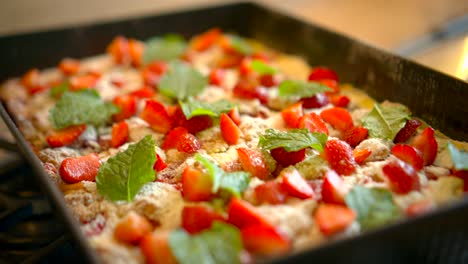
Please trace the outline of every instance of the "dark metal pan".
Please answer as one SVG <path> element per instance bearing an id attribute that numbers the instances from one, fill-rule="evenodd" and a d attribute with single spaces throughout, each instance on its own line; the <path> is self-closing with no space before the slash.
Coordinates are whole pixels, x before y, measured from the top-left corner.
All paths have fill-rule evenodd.
<path id="1" fill-rule="evenodd" d="M 325 65 L 335 69 L 343 82 L 349 82 L 359 87 L 376 99 L 400 102 L 410 107 L 414 114 L 451 137 L 467 141 L 468 110 L 465 101 L 468 96 L 468 84 L 415 63 L 314 25 L 291 17 L 274 10 L 253 3 L 239 3 L 218 7 L 213 7 L 163 15 L 123 20 L 103 24 L 80 26 L 43 32 L 0 37 L 0 81 L 23 74 L 28 68 L 54 66 L 64 57 L 84 57 L 102 53 L 113 37 L 119 34 L 140 39 L 145 39 L 158 34 L 177 32 L 189 37 L 215 26 L 256 39 L 278 50 L 303 56 L 311 65 Z M 424 216 L 399 222 L 353 238 L 331 242 L 317 248 L 298 252 L 272 261 L 276 263 L 431 263 L 468 263 L 468 198 Z M 2 104 L 0 113 L 17 140 L 18 147 L 35 170 L 40 183 L 55 207 L 58 214 L 63 218 L 87 262 L 96 262 L 97 258 L 79 229 L 79 225 L 66 207 L 62 194 L 49 178 L 35 154 L 14 123 Z"/>

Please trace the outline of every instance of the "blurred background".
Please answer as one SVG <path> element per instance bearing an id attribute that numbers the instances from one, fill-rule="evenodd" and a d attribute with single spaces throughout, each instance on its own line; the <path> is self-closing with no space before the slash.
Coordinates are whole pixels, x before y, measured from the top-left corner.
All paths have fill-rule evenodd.
<path id="1" fill-rule="evenodd" d="M 378 47 L 389 50 L 414 59 L 419 62 L 444 72 L 465 80 L 468 76 L 468 1 L 463 0 L 300 0 L 257 0 L 259 2 L 356 38 Z M 84 24 L 121 18 L 142 15 L 154 14 L 202 6 L 227 3 L 237 1 L 207 0 L 173 0 L 169 1 L 155 0 L 82 0 L 78 1 L 44 0 L 21 0 L 9 1 L 3 0 L 0 4 L 0 35 L 11 34 L 61 27 L 69 25 Z"/>

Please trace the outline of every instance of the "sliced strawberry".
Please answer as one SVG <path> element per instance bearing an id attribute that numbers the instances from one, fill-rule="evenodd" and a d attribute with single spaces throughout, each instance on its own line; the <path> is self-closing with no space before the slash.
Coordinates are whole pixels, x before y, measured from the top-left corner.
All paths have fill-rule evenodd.
<path id="1" fill-rule="evenodd" d="M 131 59 L 130 57 L 128 40 L 124 37 L 122 36 L 118 36 L 108 45 L 107 49 L 107 53 L 111 54 L 114 59 L 114 61 L 118 64 L 128 63 Z"/>
<path id="2" fill-rule="evenodd" d="M 237 125 L 230 119 L 228 115 L 224 114 L 221 114 L 220 120 L 220 124 L 221 134 L 223 138 L 229 145 L 233 145 L 237 144 L 241 134 L 241 131 Z"/>
<path id="3" fill-rule="evenodd" d="M 288 237 L 275 228 L 268 226 L 260 225 L 258 226 L 250 226 L 241 229 L 241 234 L 243 243 L 245 247 L 249 252 L 253 254 L 267 256 L 280 255 L 284 254 L 288 252 L 292 249 L 292 244 Z"/>
<path id="4" fill-rule="evenodd" d="M 181 125 L 182 126 L 186 128 L 190 133 L 195 134 L 199 132 L 209 128 L 213 126 L 213 120 L 210 116 L 206 115 L 201 115 L 203 116 L 195 116 L 187 120 L 186 120 L 184 115 L 184 120 Z"/>
<path id="5" fill-rule="evenodd" d="M 75 158 L 67 158 L 62 161 L 59 171 L 60 171 L 60 175 L 63 181 L 70 184 L 73 183 L 77 183 L 81 181 L 94 181 L 99 169 L 101 164 L 98 155 L 94 153 L 88 155 Z"/>
<path id="6" fill-rule="evenodd" d="M 322 199 L 325 203 L 345 205 L 345 196 L 348 190 L 348 189 L 343 180 L 335 171 L 331 170 L 325 174 L 321 192 Z"/>
<path id="7" fill-rule="evenodd" d="M 136 98 L 130 95 L 119 95 L 121 96 L 116 96 L 113 101 L 114 105 L 118 106 L 120 108 L 120 112 L 116 114 L 115 113 L 112 117 L 114 121 L 122 121 L 133 116 L 136 112 Z"/>
<path id="8" fill-rule="evenodd" d="M 156 153 L 156 161 L 153 167 L 153 169 L 157 171 L 158 172 L 159 172 L 165 169 L 167 166 L 166 162 Z"/>
<path id="9" fill-rule="evenodd" d="M 357 164 L 363 164 L 366 159 L 372 154 L 372 152 L 371 150 L 367 148 L 362 148 L 364 149 L 354 149 L 352 154 Z"/>
<path id="10" fill-rule="evenodd" d="M 417 170 L 421 170 L 424 166 L 424 162 L 422 154 L 419 150 L 409 145 L 403 144 L 396 144 L 391 150 L 392 154 L 394 155 L 400 159 L 410 164 Z"/>
<path id="11" fill-rule="evenodd" d="M 213 183 L 209 175 L 203 173 L 199 170 L 189 167 L 187 167 L 184 171 L 182 175 L 182 193 L 185 200 L 195 202 L 202 201 L 206 201 L 210 200 L 212 196 L 212 191 L 211 193 Z"/>
<path id="12" fill-rule="evenodd" d="M 129 135 L 129 130 L 128 125 L 124 120 L 120 122 L 112 125 L 112 132 L 111 147 L 116 148 L 120 147 L 122 145 L 127 142 Z"/>
<path id="13" fill-rule="evenodd" d="M 413 146 L 420 151 L 421 151 L 424 161 L 424 165 L 431 165 L 434 161 L 437 155 L 438 145 L 438 144 L 434 136 L 434 129 L 430 127 L 424 129 L 422 133 L 414 138 L 411 144 Z"/>
<path id="14" fill-rule="evenodd" d="M 255 211 L 254 207 L 247 202 L 242 200 L 238 198 L 232 198 L 228 206 L 228 222 L 236 226 L 241 229 L 250 226 L 262 226 L 260 225 L 273 226 L 264 217 Z"/>
<path id="15" fill-rule="evenodd" d="M 167 63 L 160 61 L 154 61 L 146 66 L 145 68 L 141 70 L 141 75 L 145 84 L 151 87 L 157 87 L 157 86 L 162 75 L 166 72 L 168 67 Z"/>
<path id="16" fill-rule="evenodd" d="M 337 107 L 341 107 L 346 108 L 350 102 L 350 100 L 347 96 L 335 94 L 331 95 L 330 96 L 330 100 L 333 105 Z"/>
<path id="17" fill-rule="evenodd" d="M 268 100 L 268 93 L 266 89 L 251 81 L 241 79 L 235 86 L 233 89 L 233 95 L 236 97 L 244 99 L 258 99 L 262 104 L 266 104 Z"/>
<path id="18" fill-rule="evenodd" d="M 183 127 L 177 127 L 173 129 L 166 135 L 166 136 L 161 146 L 162 149 L 167 150 L 172 148 L 176 148 L 179 140 L 186 134 L 188 134 L 188 130 Z"/>
<path id="19" fill-rule="evenodd" d="M 281 112 L 282 117 L 285 122 L 289 127 L 293 128 L 297 128 L 299 123 L 300 118 L 304 115 L 303 114 L 302 102 L 297 102 L 299 103 L 294 104 L 283 110 Z"/>
<path id="20" fill-rule="evenodd" d="M 301 101 L 303 102 L 303 106 L 305 109 L 309 109 L 320 108 L 325 106 L 330 103 L 330 99 L 329 98 L 326 94 L 322 93 L 320 93 L 308 98 L 302 98 Z"/>
<path id="21" fill-rule="evenodd" d="M 251 75 L 253 71 L 251 65 L 252 59 L 248 57 L 244 57 L 241 61 L 239 67 L 239 74 L 244 77 L 247 76 Z"/>
<path id="22" fill-rule="evenodd" d="M 390 187 L 393 192 L 400 194 L 404 194 L 408 193 L 413 190 L 420 190 L 420 183 L 419 178 L 416 171 L 413 166 L 403 161 L 399 160 L 394 160 L 387 164 L 382 169 L 389 182 Z"/>
<path id="23" fill-rule="evenodd" d="M 339 81 L 338 76 L 334 71 L 328 68 L 324 67 L 315 67 L 311 72 L 308 78 L 309 81 L 318 81 L 326 79 L 329 79 L 333 80 L 337 82 Z"/>
<path id="24" fill-rule="evenodd" d="M 275 75 L 269 74 L 264 74 L 259 77 L 259 81 L 262 86 L 270 88 L 270 87 L 277 86 L 279 82 Z"/>
<path id="25" fill-rule="evenodd" d="M 142 119 L 149 123 L 149 124 L 154 131 L 161 133 L 167 133 L 171 129 L 172 123 L 171 119 L 165 107 L 160 103 L 154 100 L 147 100 L 145 107 L 140 115 Z"/>
<path id="26" fill-rule="evenodd" d="M 324 152 L 325 156 L 330 165 L 331 168 L 341 175 L 349 175 L 353 173 L 356 169 L 357 165 L 354 159 L 351 147 L 345 142 L 341 140 L 335 139 L 331 139 L 326 142 Z"/>
<path id="27" fill-rule="evenodd" d="M 206 229 L 210 228 L 214 221 L 226 221 L 224 217 L 219 213 L 215 211 L 211 208 L 207 206 L 201 205 L 186 205 L 182 211 L 182 227 L 188 232 L 192 234 L 197 233 Z"/>
<path id="28" fill-rule="evenodd" d="M 236 53 L 225 53 L 217 62 L 216 66 L 223 69 L 230 68 L 238 67 L 241 63 L 243 58 L 243 55 Z"/>
<path id="29" fill-rule="evenodd" d="M 273 158 L 280 164 L 284 167 L 287 167 L 291 165 L 294 165 L 300 162 L 305 159 L 306 154 L 306 150 L 304 149 L 300 149 L 302 150 L 287 152 L 284 148 L 280 147 L 281 148 L 276 148 L 271 150 L 270 152 Z"/>
<path id="30" fill-rule="evenodd" d="M 401 143 L 406 141 L 415 134 L 417 130 L 421 125 L 422 124 L 419 120 L 413 119 L 412 120 L 408 120 L 405 124 L 405 126 L 399 131 L 395 137 L 394 142 L 397 143 Z"/>
<path id="31" fill-rule="evenodd" d="M 114 233 L 115 238 L 119 241 L 132 244 L 138 244 L 143 237 L 148 234 L 152 231 L 152 226 L 150 222 L 143 216 L 142 216 L 132 211 L 116 225 Z"/>
<path id="32" fill-rule="evenodd" d="M 281 187 L 291 196 L 301 199 L 306 199 L 314 197 L 314 192 L 310 185 L 309 185 L 296 169 L 290 170 L 283 170 L 280 175 L 282 179 Z"/>
<path id="33" fill-rule="evenodd" d="M 254 191 L 255 193 L 256 201 L 260 204 L 264 203 L 273 204 L 283 204 L 286 200 L 287 196 L 287 192 L 281 187 L 281 183 L 275 180 L 269 180 L 271 181 L 266 181 L 266 182 L 255 187 Z"/>
<path id="34" fill-rule="evenodd" d="M 209 77 L 209 83 L 216 86 L 223 86 L 224 81 L 225 79 L 226 71 L 223 69 L 216 68 L 211 71 Z"/>
<path id="35" fill-rule="evenodd" d="M 241 122 L 240 118 L 240 114 L 238 109 L 239 108 L 235 107 L 233 109 L 229 111 L 228 115 L 232 120 L 235 124 L 239 126 Z"/>
<path id="36" fill-rule="evenodd" d="M 428 212 L 434 209 L 435 207 L 433 202 L 429 200 L 422 200 L 411 204 L 407 207 L 405 211 L 406 215 L 411 217 L 420 215 Z"/>
<path id="37" fill-rule="evenodd" d="M 456 177 L 462 179 L 464 182 L 464 192 L 468 192 L 468 171 L 466 170 L 452 170 L 452 174 Z"/>
<path id="38" fill-rule="evenodd" d="M 218 41 L 218 40 L 222 35 L 222 31 L 218 28 L 213 28 L 201 34 L 196 37 L 191 41 L 190 46 L 195 50 L 200 52 L 205 50 L 209 48 Z"/>
<path id="39" fill-rule="evenodd" d="M 47 89 L 48 87 L 42 84 L 41 85 L 39 70 L 37 69 L 32 69 L 30 70 L 24 74 L 20 81 L 21 83 L 26 89 L 29 94 L 32 95 Z"/>
<path id="40" fill-rule="evenodd" d="M 327 109 L 323 110 L 320 114 L 323 120 L 331 125 L 336 129 L 342 132 L 344 132 L 352 128 L 353 126 L 353 122 L 352 118 L 350 114 L 346 109 L 338 107 L 334 107 Z"/>
<path id="41" fill-rule="evenodd" d="M 59 130 L 54 132 L 46 138 L 48 144 L 51 148 L 66 146 L 70 145 L 76 141 L 79 137 L 85 130 L 86 129 L 86 125 L 77 125 L 75 126 L 67 127 L 67 128 Z"/>
<path id="42" fill-rule="evenodd" d="M 158 75 L 162 75 L 163 74 L 167 71 L 168 67 L 168 65 L 166 62 L 162 61 L 154 61 L 145 66 L 148 70 Z"/>
<path id="43" fill-rule="evenodd" d="M 142 57 L 144 50 L 144 44 L 134 39 L 128 39 L 129 55 L 133 66 L 138 67 L 142 65 Z"/>
<path id="44" fill-rule="evenodd" d="M 321 117 L 315 113 L 311 112 L 311 113 L 306 114 L 301 117 L 298 122 L 298 128 L 305 128 L 309 130 L 311 132 L 322 133 L 328 135 L 329 133 L 328 129 L 325 123 Z"/>
<path id="45" fill-rule="evenodd" d="M 201 149 L 201 145 L 197 138 L 192 134 L 188 133 L 182 135 L 177 143 L 176 148 L 178 151 L 188 153 L 194 153 Z"/>
<path id="46" fill-rule="evenodd" d="M 142 99 L 143 98 L 150 98 L 154 97 L 155 93 L 155 92 L 152 88 L 148 86 L 144 86 L 144 87 L 134 91 L 129 94 L 130 95 L 136 98 Z"/>
<path id="47" fill-rule="evenodd" d="M 172 253 L 169 243 L 169 239 L 170 231 L 161 229 L 154 232 L 148 234 L 143 237 L 140 243 L 141 252 L 145 258 L 146 264 L 176 264 L 178 263 L 176 259 Z"/>
<path id="48" fill-rule="evenodd" d="M 314 217 L 315 221 L 319 228 L 322 233 L 327 236 L 333 235 L 339 232 L 344 230 L 354 222 L 356 215 L 354 211 L 346 207 L 341 205 L 331 204 L 320 204 L 316 210 Z"/>
<path id="49" fill-rule="evenodd" d="M 95 87 L 100 77 L 93 73 L 88 73 L 86 74 L 74 76 L 70 78 L 70 90 L 75 91 L 83 89 L 90 89 Z"/>
<path id="50" fill-rule="evenodd" d="M 342 139 L 346 142 L 352 147 L 355 147 L 365 139 L 368 137 L 368 129 L 360 126 L 356 127 L 354 127 L 344 132 L 343 137 Z"/>
<path id="51" fill-rule="evenodd" d="M 63 59 L 58 66 L 58 67 L 63 74 L 66 75 L 71 75 L 75 74 L 79 71 L 80 67 L 80 63 L 79 61 L 74 59 L 66 58 L 67 59 Z"/>
<path id="52" fill-rule="evenodd" d="M 110 80 L 110 82 L 111 84 L 118 88 L 121 88 L 125 85 L 125 81 L 121 78 L 117 77 L 115 77 Z"/>
<path id="53" fill-rule="evenodd" d="M 253 176 L 263 180 L 267 179 L 270 175 L 270 171 L 268 166 L 266 162 L 261 153 L 256 150 L 252 149 L 242 148 L 238 148 L 237 151 L 242 168 Z"/>

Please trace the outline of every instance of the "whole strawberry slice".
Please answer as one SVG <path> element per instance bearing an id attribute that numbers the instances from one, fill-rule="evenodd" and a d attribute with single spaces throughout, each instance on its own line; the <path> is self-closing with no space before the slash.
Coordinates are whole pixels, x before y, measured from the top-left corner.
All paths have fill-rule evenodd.
<path id="1" fill-rule="evenodd" d="M 83 181 L 95 181 L 95 179 L 101 164 L 98 155 L 94 153 L 84 156 L 73 158 L 67 158 L 63 160 L 59 169 L 61 178 L 65 182 L 70 184 L 73 183 L 77 183 Z"/>
<path id="2" fill-rule="evenodd" d="M 148 123 L 154 131 L 161 133 L 166 133 L 170 130 L 172 125 L 172 121 L 164 105 L 159 102 L 155 100 L 147 100 L 144 108 L 140 116 L 144 120 Z"/>
<path id="3" fill-rule="evenodd" d="M 390 187 L 393 192 L 400 194 L 404 194 L 408 193 L 413 190 L 420 190 L 420 183 L 419 178 L 416 171 L 413 166 L 403 161 L 399 160 L 394 160 L 387 164 L 382 169 L 385 175 L 389 181 Z"/>
<path id="4" fill-rule="evenodd" d="M 201 205 L 186 205 L 182 211 L 182 227 L 188 232 L 192 234 L 197 233 L 205 229 L 209 229 L 214 221 L 225 221 L 225 218 L 219 213 L 215 211 L 211 208 L 207 206 Z"/>
<path id="5" fill-rule="evenodd" d="M 419 150 L 409 145 L 403 144 L 396 144 L 391 150 L 392 154 L 399 158 L 400 159 L 410 164 L 417 170 L 421 170 L 424 166 L 424 162 L 422 154 Z"/>
<path id="6" fill-rule="evenodd" d="M 305 180 L 296 169 L 291 170 L 287 170 L 283 170 L 280 175 L 282 179 L 281 187 L 290 195 L 297 198 L 302 199 L 314 198 L 314 192 L 312 188 Z"/>
<path id="7" fill-rule="evenodd" d="M 298 122 L 298 127 L 301 128 L 307 128 L 310 132 L 314 132 L 321 133 L 328 135 L 329 132 L 327 127 L 325 123 L 321 117 L 315 113 L 311 112 L 301 117 Z"/>
<path id="8" fill-rule="evenodd" d="M 279 147 L 271 150 L 271 154 L 274 159 L 280 164 L 284 167 L 290 166 L 291 165 L 295 165 L 305 159 L 306 153 L 305 149 L 300 149 L 302 150 L 287 152 L 283 147 Z"/>
<path id="9" fill-rule="evenodd" d="M 243 243 L 246 249 L 251 253 L 266 256 L 279 255 L 287 253 L 291 248 L 291 242 L 287 236 L 277 229 L 273 227 L 264 225 L 260 225 L 256 226 L 251 226 L 241 229 L 241 234 Z"/>
<path id="10" fill-rule="evenodd" d="M 353 121 L 349 111 L 344 108 L 338 107 L 334 107 L 332 108 L 326 109 L 321 112 L 320 115 L 324 121 L 328 123 L 341 132 L 345 132 L 353 127 Z"/>
<path id="11" fill-rule="evenodd" d="M 356 215 L 354 211 L 346 207 L 341 205 L 329 204 L 320 204 L 317 209 L 315 213 L 314 218 L 320 230 L 323 234 L 327 236 L 335 234 L 346 229 L 348 226 L 352 224 L 356 217 Z"/>
<path id="12" fill-rule="evenodd" d="M 275 180 L 271 180 L 257 186 L 254 190 L 256 199 L 259 204 L 265 203 L 272 204 L 283 204 L 286 200 L 288 193 L 281 187 L 281 183 Z"/>
<path id="13" fill-rule="evenodd" d="M 346 131 L 343 136 L 343 140 L 348 143 L 351 147 L 355 147 L 365 139 L 368 137 L 368 129 L 358 126 L 359 127 L 354 127 Z"/>
<path id="14" fill-rule="evenodd" d="M 86 129 L 86 125 L 74 125 L 76 126 L 71 126 L 64 129 L 59 130 L 55 131 L 50 135 L 46 138 L 48 145 L 53 148 L 65 146 L 73 144 L 80 136 Z"/>
<path id="15" fill-rule="evenodd" d="M 255 211 L 254 207 L 247 202 L 238 198 L 232 198 L 228 206 L 228 222 L 242 229 L 251 226 L 262 226 L 260 225 L 272 226 L 267 219 Z"/>
<path id="16" fill-rule="evenodd" d="M 424 165 L 431 165 L 434 161 L 437 155 L 438 145 L 437 141 L 435 140 L 434 133 L 434 129 L 430 127 L 429 127 L 425 129 L 424 129 L 422 133 L 414 138 L 411 144 L 413 146 L 420 151 L 421 151 L 424 161 Z"/>
<path id="17" fill-rule="evenodd" d="M 270 171 L 268 166 L 266 162 L 261 153 L 253 149 L 239 148 L 237 151 L 239 158 L 241 164 L 243 169 L 251 174 L 251 175 L 263 180 L 267 179 L 270 175 Z"/>
<path id="18" fill-rule="evenodd" d="M 354 159 L 353 153 L 351 147 L 345 142 L 341 140 L 335 139 L 331 139 L 326 142 L 324 152 L 325 156 L 330 165 L 331 168 L 341 175 L 349 175 L 353 173 L 356 169 L 357 165 Z"/>
<path id="19" fill-rule="evenodd" d="M 345 205 L 345 201 L 344 199 L 347 192 L 347 187 L 344 182 L 342 178 L 335 171 L 331 170 L 325 174 L 321 192 L 322 196 L 322 200 L 326 203 L 336 204 L 340 204 Z"/>
<path id="20" fill-rule="evenodd" d="M 213 196 L 211 191 L 213 183 L 209 175 L 205 174 L 199 170 L 189 167 L 187 167 L 184 171 L 182 175 L 182 193 L 185 200 L 194 202 L 201 201 L 207 201 Z"/>
<path id="21" fill-rule="evenodd" d="M 414 119 L 410 120 L 408 120 L 405 124 L 405 126 L 399 131 L 395 137 L 394 142 L 395 143 L 399 143 L 407 141 L 410 137 L 414 135 L 419 127 L 420 127 L 422 123 L 418 120 Z"/>
<path id="22" fill-rule="evenodd" d="M 338 76 L 334 71 L 328 68 L 324 67 L 315 67 L 311 72 L 308 78 L 308 80 L 313 81 L 317 81 L 326 79 L 330 79 L 335 81 L 337 82 L 339 81 Z"/>

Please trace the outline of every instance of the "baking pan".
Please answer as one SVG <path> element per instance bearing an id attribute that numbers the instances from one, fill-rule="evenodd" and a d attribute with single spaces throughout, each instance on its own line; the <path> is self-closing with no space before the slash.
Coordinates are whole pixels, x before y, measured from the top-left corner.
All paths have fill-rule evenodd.
<path id="1" fill-rule="evenodd" d="M 342 81 L 354 84 L 379 101 L 386 99 L 402 103 L 410 107 L 414 114 L 454 139 L 467 140 L 468 109 L 465 102 L 468 97 L 468 84 L 405 59 L 369 46 L 358 41 L 286 15 L 278 11 L 253 3 L 239 3 L 155 16 L 143 17 L 93 25 L 86 25 L 35 33 L 0 37 L 0 81 L 22 74 L 31 67 L 53 67 L 64 57 L 85 57 L 102 53 L 109 42 L 118 34 L 143 40 L 164 33 L 176 32 L 188 37 L 213 27 L 219 27 L 226 31 L 231 31 L 247 37 L 251 37 L 281 51 L 302 56 L 312 65 L 323 65 L 336 69 Z M 401 221 L 356 237 L 333 241 L 319 247 L 294 253 L 290 255 L 270 260 L 274 263 L 461 263 L 468 263 L 468 198 L 423 216 Z M 43 189 L 47 193 L 57 212 L 66 223 L 86 262 L 96 263 L 97 258 L 79 229 L 79 224 L 66 207 L 62 194 L 42 168 L 41 163 L 18 129 L 2 104 L 0 113 L 17 140 L 18 146 L 35 171 Z"/>

